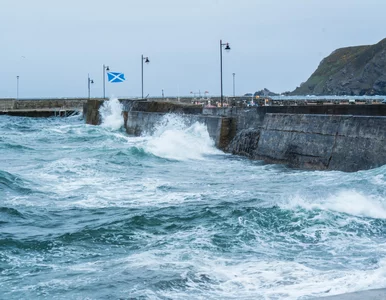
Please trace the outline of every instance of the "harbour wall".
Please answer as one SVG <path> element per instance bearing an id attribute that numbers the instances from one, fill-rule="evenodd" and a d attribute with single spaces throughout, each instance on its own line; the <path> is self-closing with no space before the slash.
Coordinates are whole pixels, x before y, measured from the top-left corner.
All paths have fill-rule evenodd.
<path id="1" fill-rule="evenodd" d="M 140 135 L 146 132 L 151 134 L 159 123 L 162 122 L 164 116 L 171 113 L 183 115 L 186 125 L 191 125 L 196 122 L 198 122 L 206 125 L 209 135 L 215 143 L 215 146 L 224 151 L 236 134 L 237 126 L 236 118 L 228 116 L 212 115 L 203 115 L 203 106 L 171 102 L 137 101 L 123 100 L 121 102 L 124 108 L 124 125 L 128 134 Z"/>
<path id="2" fill-rule="evenodd" d="M 215 146 L 224 151 L 236 134 L 236 119 L 231 117 L 226 117 L 214 115 L 203 115 L 201 106 L 167 102 L 158 102 L 138 101 L 122 100 L 123 109 L 124 125 L 126 132 L 133 135 L 139 136 L 143 134 L 152 134 L 157 126 L 163 121 L 166 114 L 174 114 L 183 115 L 186 125 L 191 125 L 196 122 L 199 122 L 206 125 L 209 135 L 215 143 Z M 103 102 L 99 100 L 89 100 L 84 107 L 84 114 L 87 124 L 98 125 L 101 121 L 99 114 L 99 109 Z"/>
<path id="3" fill-rule="evenodd" d="M 44 99 L 39 100 L 35 99 L 28 100 L 2 99 L 0 99 L 0 114 L 7 115 L 15 116 L 32 117 L 48 117 L 55 116 L 64 117 L 72 115 L 72 114 L 81 112 L 85 103 L 87 103 L 87 99 Z"/>
<path id="4" fill-rule="evenodd" d="M 273 114 L 277 113 L 282 114 L 302 114 L 335 115 L 380 116 L 386 116 L 386 104 L 356 105 L 340 104 L 338 105 L 322 105 L 314 106 L 310 105 L 294 106 L 264 106 L 244 108 L 239 108 L 235 107 L 229 108 L 203 108 L 202 113 L 206 115 L 218 115 L 237 118 L 237 130 L 239 131 L 250 128 L 261 128 L 266 114 Z"/>
<path id="5" fill-rule="evenodd" d="M 236 133 L 236 123 L 234 118 L 221 117 L 215 116 L 196 115 L 190 114 L 185 114 L 183 120 L 188 127 L 196 122 L 198 122 L 206 125 L 209 135 L 214 142 L 216 147 L 223 150 L 227 147 Z M 152 134 L 157 126 L 163 122 L 164 122 L 165 113 L 159 112 L 152 112 L 133 111 L 129 112 L 124 112 L 124 125 L 127 133 L 134 135 L 139 136 L 145 133 Z"/>
<path id="6" fill-rule="evenodd" d="M 28 100 L 2 99 L 0 102 L 0 110 L 24 110 L 39 109 L 62 108 L 83 108 L 84 103 L 86 103 L 88 99 L 84 99 L 78 98 L 80 99 L 52 99 Z"/>
<path id="7" fill-rule="evenodd" d="M 245 109 L 226 108 L 206 109 L 200 106 L 177 104 L 166 102 L 121 101 L 124 107 L 125 130 L 130 134 L 139 135 L 145 132 L 152 132 L 165 114 L 170 113 L 184 114 L 187 124 L 198 121 L 207 125 L 209 134 L 213 139 L 217 147 L 231 153 L 265 161 L 269 163 L 284 163 L 296 168 L 304 169 L 354 171 L 378 167 L 386 164 L 386 105 L 334 105 L 330 106 L 256 107 Z M 100 124 L 98 109 L 102 102 L 97 100 L 90 100 L 85 107 L 86 123 L 91 124 Z"/>
<path id="8" fill-rule="evenodd" d="M 325 115 L 295 114 L 269 114 L 265 116 L 263 123 L 259 128 L 252 128 L 240 130 L 227 148 L 228 151 L 234 154 L 244 155 L 253 159 L 263 160 L 270 163 L 284 163 L 296 168 L 319 170 L 337 170 L 350 172 L 378 167 L 386 164 L 386 117 L 382 116 Z"/>

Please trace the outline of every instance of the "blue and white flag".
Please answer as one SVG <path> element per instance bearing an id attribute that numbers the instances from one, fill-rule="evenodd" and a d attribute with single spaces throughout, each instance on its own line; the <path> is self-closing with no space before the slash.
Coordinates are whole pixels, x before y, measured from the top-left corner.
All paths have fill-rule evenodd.
<path id="1" fill-rule="evenodd" d="M 112 83 L 117 83 L 125 81 L 124 73 L 110 72 L 107 73 L 108 77 L 108 81 Z"/>

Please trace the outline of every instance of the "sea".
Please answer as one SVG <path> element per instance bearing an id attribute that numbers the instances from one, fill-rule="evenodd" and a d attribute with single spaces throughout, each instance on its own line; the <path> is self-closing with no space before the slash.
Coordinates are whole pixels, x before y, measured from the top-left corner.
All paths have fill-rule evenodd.
<path id="1" fill-rule="evenodd" d="M 201 123 L 187 124 L 182 116 L 167 114 L 154 130 L 139 137 L 130 136 L 124 131 L 120 103 L 112 99 L 101 110 L 103 123 L 99 126 L 86 125 L 80 114 L 64 118 L 33 118 L 0 116 L 0 299 L 285 299 L 310 299 L 370 289 L 386 287 L 386 167 L 351 173 L 332 171 L 305 171 L 228 154 L 216 149 L 205 126 Z"/>

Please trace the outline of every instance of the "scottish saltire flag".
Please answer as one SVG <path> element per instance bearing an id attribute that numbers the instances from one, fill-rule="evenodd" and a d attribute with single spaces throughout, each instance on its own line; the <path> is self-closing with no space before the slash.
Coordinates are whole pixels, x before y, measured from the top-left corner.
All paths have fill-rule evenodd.
<path id="1" fill-rule="evenodd" d="M 112 83 L 117 83 L 125 81 L 125 78 L 123 73 L 111 72 L 109 72 L 107 73 L 108 77 L 108 81 Z"/>

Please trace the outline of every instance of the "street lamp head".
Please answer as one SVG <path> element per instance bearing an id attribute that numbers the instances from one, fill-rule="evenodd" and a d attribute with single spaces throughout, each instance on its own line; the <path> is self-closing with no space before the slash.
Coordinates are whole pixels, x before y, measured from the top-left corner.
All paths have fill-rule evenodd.
<path id="1" fill-rule="evenodd" d="M 94 82 L 91 78 L 90 83 L 93 84 L 94 84 Z"/>
<path id="2" fill-rule="evenodd" d="M 143 58 L 145 59 L 145 63 L 147 63 L 147 65 L 150 61 L 148 58 L 148 57 Z"/>
<path id="3" fill-rule="evenodd" d="M 230 51 L 231 49 L 229 45 L 229 43 L 226 43 L 225 49 L 226 51 Z"/>
<path id="4" fill-rule="evenodd" d="M 106 66 L 106 71 L 110 71 L 109 66 Z"/>

